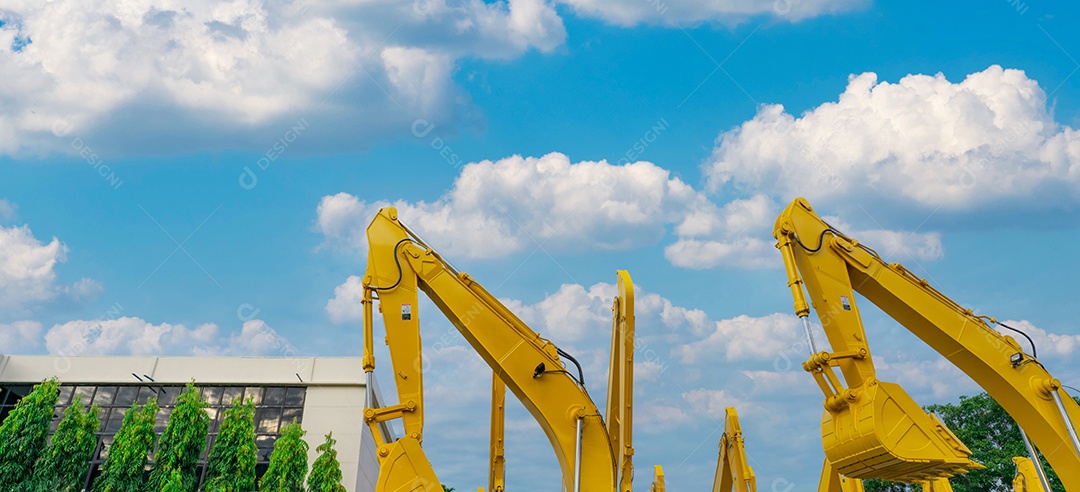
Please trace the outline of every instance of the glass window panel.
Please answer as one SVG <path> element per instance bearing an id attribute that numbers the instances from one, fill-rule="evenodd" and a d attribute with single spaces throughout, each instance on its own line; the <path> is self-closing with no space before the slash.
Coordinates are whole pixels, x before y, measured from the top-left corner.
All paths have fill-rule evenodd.
<path id="1" fill-rule="evenodd" d="M 261 462 L 268 462 L 273 449 L 274 443 L 276 440 L 275 436 L 260 435 L 256 437 L 256 444 L 258 448 L 258 453 L 257 460 Z"/>
<path id="2" fill-rule="evenodd" d="M 98 459 L 103 460 L 108 457 L 108 450 L 111 445 L 113 441 L 113 436 L 103 437 L 103 438 L 99 440 L 98 448 Z"/>
<path id="3" fill-rule="evenodd" d="M 28 394 L 32 391 L 32 386 L 24 385 L 20 385 L 16 386 L 12 386 L 8 388 L 10 394 L 6 403 L 11 406 L 24 396 Z"/>
<path id="4" fill-rule="evenodd" d="M 264 389 L 263 402 L 264 405 L 275 405 L 279 406 L 284 403 L 285 395 L 285 388 L 281 387 L 268 387 Z"/>
<path id="5" fill-rule="evenodd" d="M 285 405 L 294 406 L 303 406 L 306 391 L 306 387 L 288 387 L 285 400 Z"/>
<path id="6" fill-rule="evenodd" d="M 281 421 L 283 426 L 284 425 L 291 423 L 295 420 L 296 423 L 302 423 L 302 408 L 285 408 L 283 411 Z"/>
<path id="7" fill-rule="evenodd" d="M 205 462 L 207 460 L 209 451 L 213 444 L 213 437 L 208 436 L 206 441 L 206 445 L 203 449 L 200 455 L 200 460 Z"/>
<path id="8" fill-rule="evenodd" d="M 100 406 L 111 404 L 117 390 L 117 388 L 112 386 L 103 386 L 98 388 L 93 400 L 93 403 Z"/>
<path id="9" fill-rule="evenodd" d="M 98 416 L 99 425 L 98 432 L 102 432 L 106 426 L 108 422 L 107 418 L 110 416 L 110 413 L 108 409 L 99 409 Z M 111 412 L 120 412 L 111 415 L 115 415 L 117 419 L 122 421 L 123 415 L 123 411 L 120 409 L 115 409 Z"/>
<path id="10" fill-rule="evenodd" d="M 233 402 L 235 400 L 242 397 L 243 392 L 244 388 L 240 387 L 224 387 L 223 390 L 223 394 L 221 402 L 221 406 L 230 406 Z"/>
<path id="11" fill-rule="evenodd" d="M 183 388 L 175 386 L 166 386 L 160 388 L 158 400 L 159 406 L 170 406 L 174 405 L 177 397 Z"/>
<path id="12" fill-rule="evenodd" d="M 118 388 L 116 396 L 114 400 L 113 405 L 125 407 L 129 407 L 134 403 L 140 387 L 134 386 L 123 386 Z"/>
<path id="13" fill-rule="evenodd" d="M 155 428 L 155 432 L 159 433 L 165 431 L 170 413 L 170 409 L 160 408 L 157 413 L 156 418 Z"/>
<path id="14" fill-rule="evenodd" d="M 210 422 L 215 422 L 213 421 L 217 420 L 218 414 L 218 409 L 216 408 L 207 408 L 203 410 L 206 412 Z"/>
<path id="15" fill-rule="evenodd" d="M 245 389 L 244 397 L 245 401 L 249 399 L 253 399 L 255 405 L 260 405 L 262 402 L 262 387 L 249 387 Z"/>
<path id="16" fill-rule="evenodd" d="M 256 476 L 261 479 L 261 478 L 266 472 L 268 468 L 268 464 L 257 464 L 256 469 Z"/>
<path id="17" fill-rule="evenodd" d="M 59 390 L 59 397 L 57 403 L 60 405 L 68 405 L 70 402 L 72 394 L 74 390 L 74 386 L 61 386 Z"/>
<path id="18" fill-rule="evenodd" d="M 115 434 L 121 428 L 123 420 L 122 416 L 119 418 L 111 418 L 107 423 L 105 427 L 104 432 L 110 434 Z"/>
<path id="19" fill-rule="evenodd" d="M 223 388 L 220 386 L 211 386 L 209 387 L 204 387 L 202 391 L 203 396 L 206 400 L 208 405 L 213 406 L 219 405 L 223 391 Z"/>
<path id="20" fill-rule="evenodd" d="M 278 425 L 281 414 L 281 410 L 277 408 L 262 408 L 257 410 L 256 419 L 256 432 L 265 433 L 278 433 Z"/>
<path id="21" fill-rule="evenodd" d="M 159 393 L 156 388 L 153 388 L 144 386 L 142 387 L 138 387 L 138 394 L 137 403 L 141 405 L 146 403 L 152 398 L 159 396 Z"/>
<path id="22" fill-rule="evenodd" d="M 91 386 L 78 386 L 74 391 L 74 395 L 82 402 L 84 406 L 89 406 L 95 387 Z"/>
<path id="23" fill-rule="evenodd" d="M 128 410 L 128 408 L 116 407 L 111 409 L 100 409 L 98 414 L 99 420 L 104 421 L 108 419 L 115 419 L 122 420 L 125 414 Z"/>

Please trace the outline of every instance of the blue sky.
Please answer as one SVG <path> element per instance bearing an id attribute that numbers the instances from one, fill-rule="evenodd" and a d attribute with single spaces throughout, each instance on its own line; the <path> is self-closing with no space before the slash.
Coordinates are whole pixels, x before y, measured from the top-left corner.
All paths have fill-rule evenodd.
<path id="1" fill-rule="evenodd" d="M 770 234 L 775 214 L 795 196 L 806 196 L 853 235 L 916 271 L 960 303 L 1025 325 L 1043 349 L 1039 354 L 1055 375 L 1080 387 L 1080 330 L 1070 321 L 1078 289 L 1066 277 L 1078 267 L 1065 245 L 1076 243 L 1080 197 L 1080 43 L 1075 6 L 1001 1 L 982 4 L 805 0 L 708 7 L 674 0 L 622 4 L 602 1 L 410 2 L 346 7 L 314 0 L 191 2 L 175 9 L 57 2 L 0 5 L 0 315 L 0 353 L 276 355 L 265 334 L 283 337 L 302 355 L 359 355 L 362 349 L 355 280 L 364 270 L 363 228 L 380 205 L 397 204 L 405 220 L 556 344 L 583 355 L 594 400 L 603 401 L 610 300 L 615 269 L 628 268 L 640 290 L 639 329 L 650 352 L 639 360 L 636 485 L 646 488 L 652 463 L 664 464 L 671 487 L 699 491 L 710 484 L 724 405 L 738 406 L 760 486 L 805 491 L 815 486 L 822 456 L 817 428 L 821 397 L 807 374 L 779 370 L 800 339 Z M 428 453 L 444 481 L 461 489 L 484 485 L 486 452 L 487 379 L 480 361 L 428 303 L 424 337 L 445 342 L 430 351 Z M 979 389 L 904 330 L 864 305 L 881 378 L 900 382 L 923 404 L 950 401 Z M 538 428 L 520 407 L 513 407 L 508 425 L 508 481 L 515 490 L 556 490 L 558 469 Z"/>

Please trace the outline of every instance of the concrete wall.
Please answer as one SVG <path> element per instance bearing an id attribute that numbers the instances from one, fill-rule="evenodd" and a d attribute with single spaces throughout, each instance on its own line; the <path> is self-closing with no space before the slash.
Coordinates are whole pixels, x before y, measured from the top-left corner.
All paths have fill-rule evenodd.
<path id="1" fill-rule="evenodd" d="M 373 491 L 378 472 L 374 443 L 363 422 L 366 390 L 360 358 L 275 358 L 253 357 L 128 357 L 0 356 L 0 383 L 35 383 L 54 376 L 68 384 L 123 384 L 140 383 L 133 374 L 145 380 L 147 375 L 159 384 L 184 384 L 194 379 L 198 384 L 259 385 L 303 385 L 307 387 L 303 418 L 303 426 L 307 432 L 305 439 L 309 444 L 309 468 L 317 456 L 316 447 L 323 443 L 325 434 L 332 431 L 343 473 L 343 483 L 349 492 Z"/>

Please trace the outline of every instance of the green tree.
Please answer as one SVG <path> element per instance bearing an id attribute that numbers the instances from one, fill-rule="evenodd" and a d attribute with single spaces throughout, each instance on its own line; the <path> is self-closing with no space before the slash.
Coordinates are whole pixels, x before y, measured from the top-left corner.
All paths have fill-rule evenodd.
<path id="1" fill-rule="evenodd" d="M 334 446 L 336 442 L 332 437 L 332 432 L 325 435 L 326 441 L 317 447 L 319 455 L 313 463 L 308 480 L 308 492 L 343 492 L 347 489 L 341 484 L 342 473 Z"/>
<path id="2" fill-rule="evenodd" d="M 255 489 L 257 453 L 254 430 L 254 401 L 250 399 L 245 403 L 238 399 L 225 412 L 224 420 L 209 456 L 208 469 L 204 490 L 208 492 L 248 492 Z"/>
<path id="3" fill-rule="evenodd" d="M 259 482 L 261 492 L 302 492 L 304 488 L 304 482 L 308 471 L 307 460 L 308 445 L 303 439 L 305 432 L 296 421 L 282 427 L 280 436 L 275 442 L 267 471 Z"/>
<path id="4" fill-rule="evenodd" d="M 1015 476 L 1015 466 L 1011 460 L 1015 456 L 1028 456 L 1018 426 L 999 404 L 986 393 L 970 397 L 962 396 L 958 404 L 928 405 L 926 410 L 937 414 L 942 420 L 973 452 L 972 458 L 985 466 L 984 470 L 976 470 L 949 478 L 955 492 L 1012 491 L 1012 481 Z M 866 492 L 901 492 L 907 490 L 922 490 L 918 487 L 869 479 L 864 483 Z M 1064 488 L 1047 462 L 1042 458 L 1043 465 L 1054 492 L 1065 492 Z"/>
<path id="5" fill-rule="evenodd" d="M 444 492 L 454 492 L 456 489 L 452 487 L 447 487 L 446 485 L 442 485 Z"/>
<path id="6" fill-rule="evenodd" d="M 164 484 L 161 492 L 187 492 L 187 490 L 183 484 L 183 477 L 178 469 L 172 469 L 169 474 L 167 480 Z"/>
<path id="7" fill-rule="evenodd" d="M 65 409 L 63 417 L 46 450 L 38 459 L 34 467 L 34 490 L 42 492 L 76 492 L 82 490 L 89 460 L 92 455 L 97 443 L 96 433 L 100 426 L 97 406 L 92 406 L 87 412 L 83 412 L 83 404 L 77 397 L 73 404 Z"/>
<path id="8" fill-rule="evenodd" d="M 110 447 L 106 460 L 102 467 L 102 473 L 93 483 L 92 492 L 141 492 L 144 485 L 144 475 L 149 453 L 153 448 L 155 437 L 155 423 L 158 410 L 157 399 L 153 398 L 141 407 L 137 404 L 128 409 Z"/>
<path id="9" fill-rule="evenodd" d="M 35 385 L 31 393 L 22 398 L 0 426 L 0 490 L 9 491 L 26 482 L 32 477 L 32 466 L 46 447 L 50 424 L 59 393 L 59 381 L 54 378 Z"/>
<path id="10" fill-rule="evenodd" d="M 199 457 L 206 446 L 209 424 L 209 418 L 205 410 L 207 403 L 193 383 L 188 383 L 186 390 L 178 396 L 176 406 L 172 411 L 166 428 L 160 439 L 154 458 L 155 462 L 146 488 L 148 492 L 162 491 L 173 470 L 179 471 L 185 491 L 195 491 L 197 484 L 197 470 Z"/>

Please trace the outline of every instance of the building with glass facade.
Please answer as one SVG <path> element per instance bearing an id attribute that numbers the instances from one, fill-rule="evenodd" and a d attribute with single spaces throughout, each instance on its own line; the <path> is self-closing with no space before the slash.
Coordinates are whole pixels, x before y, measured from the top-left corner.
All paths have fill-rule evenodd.
<path id="1" fill-rule="evenodd" d="M 101 425 L 98 435 L 98 445 L 88 466 L 86 481 L 88 487 L 98 475 L 126 410 L 136 403 L 141 404 L 156 396 L 160 407 L 155 428 L 159 435 L 164 431 L 177 397 L 188 382 L 194 381 L 207 401 L 210 424 L 207 447 L 201 458 L 199 472 L 200 482 L 205 471 L 207 456 L 217 434 L 225 410 L 234 400 L 251 398 L 255 404 L 255 427 L 258 452 L 257 474 L 261 476 L 267 468 L 270 454 L 281 427 L 295 420 L 307 431 L 305 439 L 309 444 L 309 466 L 317 456 L 316 447 L 323 442 L 325 434 L 332 431 L 343 473 L 343 485 L 351 492 L 373 491 L 378 471 L 373 441 L 363 422 L 366 391 L 360 358 L 176 357 L 110 357 L 0 356 L 0 421 L 6 418 L 18 400 L 44 379 L 58 377 L 62 384 L 52 423 L 54 432 L 64 409 L 78 398 L 85 406 L 98 405 Z"/>

